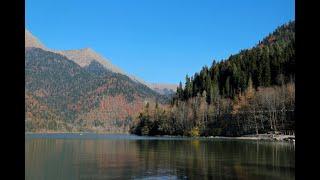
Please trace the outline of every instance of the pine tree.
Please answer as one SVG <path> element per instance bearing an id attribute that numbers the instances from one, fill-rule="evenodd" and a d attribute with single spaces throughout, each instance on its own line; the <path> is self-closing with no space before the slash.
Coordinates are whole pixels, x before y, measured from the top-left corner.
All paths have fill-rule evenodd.
<path id="1" fill-rule="evenodd" d="M 225 85 L 225 94 L 227 97 L 230 96 L 230 77 L 227 77 Z"/>
<path id="2" fill-rule="evenodd" d="M 179 87 L 178 85 L 176 93 L 179 100 L 182 100 L 183 98 L 183 89 L 181 81 L 180 80 Z"/>

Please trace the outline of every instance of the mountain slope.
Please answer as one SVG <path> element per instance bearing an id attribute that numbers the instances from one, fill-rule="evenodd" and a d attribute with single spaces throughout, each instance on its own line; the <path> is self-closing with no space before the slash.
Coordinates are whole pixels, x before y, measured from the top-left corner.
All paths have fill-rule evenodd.
<path id="1" fill-rule="evenodd" d="M 25 88 L 26 98 L 26 131 L 42 132 L 51 131 L 92 131 L 115 132 L 127 132 L 131 121 L 143 107 L 146 102 L 153 103 L 157 101 L 161 103 L 167 103 L 166 97 L 157 93 L 142 83 L 133 80 L 126 75 L 109 70 L 95 59 L 90 60 L 90 64 L 86 64 L 81 66 L 60 53 L 56 53 L 50 50 L 43 50 L 44 46 L 39 43 L 34 37 L 31 43 L 26 44 L 25 57 L 25 72 L 26 84 Z M 34 46 L 42 47 L 36 49 Z"/>
<path id="2" fill-rule="evenodd" d="M 274 85 L 280 85 L 294 80 L 295 72 L 295 23 L 294 21 L 281 26 L 274 31 L 252 48 L 240 51 L 238 54 L 232 55 L 227 59 L 217 63 L 214 61 L 211 67 L 204 66 L 200 72 L 194 74 L 194 77 L 186 77 L 186 84 L 184 89 L 180 88 L 177 90 L 176 99 L 186 100 L 191 97 L 195 97 L 198 93 L 202 94 L 206 90 L 207 99 L 208 103 L 217 93 L 223 97 L 233 97 L 241 92 L 244 92 L 247 88 L 250 80 L 252 80 L 253 85 L 255 88 L 262 87 L 266 87 Z"/>
<path id="3" fill-rule="evenodd" d="M 213 61 L 211 67 L 205 66 L 191 77 L 186 76 L 185 87 L 180 83 L 176 93 L 169 108 L 149 108 L 141 112 L 138 120 L 132 128 L 130 132 L 138 135 L 175 135 L 198 136 L 234 136 L 267 134 L 295 134 L 295 22 L 293 21 L 279 27 L 256 45 L 252 48 L 246 49 L 219 62 Z"/>
<path id="4" fill-rule="evenodd" d="M 130 75 L 128 74 L 118 67 L 112 64 L 109 59 L 107 59 L 102 56 L 90 48 L 82 48 L 84 49 L 74 50 L 54 51 L 55 52 L 65 56 L 69 59 L 80 65 L 82 68 L 91 64 L 91 62 L 95 61 L 101 64 L 105 69 L 110 71 L 112 72 L 119 73 L 125 75 L 129 77 L 133 80 L 146 85 L 148 86 L 148 84 L 142 80 L 132 75 Z"/>
<path id="5" fill-rule="evenodd" d="M 54 52 L 61 54 L 65 56 L 69 59 L 74 61 L 76 63 L 82 67 L 87 66 L 93 61 L 96 61 L 100 63 L 104 67 L 108 70 L 112 71 L 113 72 L 124 74 L 124 71 L 123 71 L 119 68 L 113 65 L 108 59 L 104 58 L 93 50 L 89 48 L 83 48 L 85 49 L 74 50 L 56 51 Z"/>

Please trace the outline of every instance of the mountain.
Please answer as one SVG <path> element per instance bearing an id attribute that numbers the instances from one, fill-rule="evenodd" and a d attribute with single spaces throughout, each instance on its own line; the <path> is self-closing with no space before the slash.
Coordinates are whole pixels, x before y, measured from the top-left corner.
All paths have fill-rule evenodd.
<path id="1" fill-rule="evenodd" d="M 91 62 L 96 61 L 101 64 L 104 68 L 112 72 L 119 73 L 125 75 L 129 77 L 133 80 L 139 82 L 143 84 L 148 85 L 147 83 L 140 79 L 132 75 L 130 75 L 128 74 L 118 67 L 112 64 L 109 59 L 105 58 L 90 48 L 84 48 L 82 49 L 77 50 L 73 50 L 55 51 L 55 52 L 65 56 L 69 59 L 80 65 L 82 67 L 84 67 L 90 65 Z"/>
<path id="2" fill-rule="evenodd" d="M 118 73 L 125 74 L 124 71 L 117 67 L 112 64 L 109 59 L 107 59 L 103 57 L 90 48 L 84 48 L 82 49 L 77 50 L 73 50 L 55 51 L 55 52 L 65 56 L 69 59 L 73 61 L 82 67 L 84 67 L 90 65 L 91 62 L 96 61 L 102 65 L 105 68 L 110 71 Z"/>
<path id="3" fill-rule="evenodd" d="M 42 44 L 31 32 L 26 29 L 25 30 L 25 47 L 27 48 L 34 47 L 39 48 L 56 53 L 66 56 L 69 59 L 73 61 L 82 67 L 90 65 L 91 61 L 96 61 L 101 64 L 104 68 L 113 72 L 118 73 L 125 75 L 129 77 L 133 80 L 149 86 L 149 84 L 137 77 L 129 74 L 124 71 L 118 67 L 112 64 L 110 60 L 104 57 L 96 52 L 92 49 L 91 48 L 87 48 L 72 50 L 57 50 L 49 49 Z"/>
<path id="4" fill-rule="evenodd" d="M 159 93 L 160 94 L 168 96 L 170 96 L 174 94 L 175 94 L 176 90 L 178 86 L 179 85 L 173 84 L 157 83 L 150 83 L 148 86 L 152 89 Z"/>
<path id="5" fill-rule="evenodd" d="M 41 42 L 26 29 L 25 30 L 25 47 L 34 47 L 38 48 L 47 49 Z"/>
<path id="6" fill-rule="evenodd" d="M 57 131 L 90 131 L 113 132 L 127 132 L 132 120 L 144 106 L 146 102 L 153 104 L 158 102 L 162 105 L 168 102 L 167 97 L 159 94 L 140 82 L 136 81 L 120 72 L 116 72 L 118 69 L 108 63 L 98 62 L 103 60 L 102 56 L 97 55 L 93 50 L 87 49 L 76 51 L 68 51 L 67 55 L 63 55 L 60 51 L 53 51 L 46 48 L 30 33 L 26 38 L 27 41 L 25 55 L 25 72 L 26 120 L 26 131 L 38 132 Z M 93 58 L 80 61 L 79 54 L 85 54 L 81 57 L 91 57 Z M 76 57 L 79 61 L 75 62 Z M 107 69 L 105 65 L 109 65 Z M 75 59 L 68 59 L 72 57 Z M 83 64 L 79 65 L 81 61 Z"/>

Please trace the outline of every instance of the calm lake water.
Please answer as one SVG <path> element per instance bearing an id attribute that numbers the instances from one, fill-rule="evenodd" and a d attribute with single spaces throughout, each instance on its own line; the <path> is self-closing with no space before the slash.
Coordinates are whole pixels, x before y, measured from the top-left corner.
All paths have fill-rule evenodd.
<path id="1" fill-rule="evenodd" d="M 25 179 L 67 180 L 80 179 L 260 179 L 295 179 L 295 145 L 291 143 L 281 142 L 267 142 L 251 140 L 231 140 L 196 138 L 162 138 L 141 137 L 129 135 L 63 134 L 26 134 L 25 145 Z"/>

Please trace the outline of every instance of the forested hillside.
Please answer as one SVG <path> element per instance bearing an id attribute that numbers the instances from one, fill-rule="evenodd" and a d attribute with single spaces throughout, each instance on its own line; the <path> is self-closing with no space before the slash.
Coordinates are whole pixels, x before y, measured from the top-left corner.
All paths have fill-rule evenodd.
<path id="1" fill-rule="evenodd" d="M 195 97 L 198 93 L 207 92 L 207 102 L 210 103 L 216 92 L 223 97 L 233 97 L 241 92 L 244 92 L 247 88 L 249 79 L 251 78 L 254 87 L 267 87 L 273 85 L 280 85 L 294 80 L 295 70 L 295 51 L 294 47 L 295 43 L 295 35 L 294 22 L 291 22 L 278 28 L 276 31 L 265 38 L 256 46 L 251 49 L 243 50 L 239 53 L 235 55 L 231 55 L 229 58 L 218 63 L 214 60 L 210 69 L 207 66 L 203 67 L 200 73 L 195 73 L 193 77 L 186 77 L 186 82 L 185 87 L 183 90 L 181 83 L 177 91 L 177 99 L 182 100 L 186 100 L 191 97 Z"/>
<path id="2" fill-rule="evenodd" d="M 26 85 L 25 89 L 26 97 L 26 131 L 93 131 L 116 132 L 126 132 L 132 119 L 143 107 L 145 102 L 155 103 L 156 101 L 160 103 L 165 103 L 167 99 L 149 88 L 145 85 L 138 82 L 134 81 L 127 76 L 122 74 L 112 72 L 104 68 L 100 63 L 93 61 L 88 66 L 82 67 L 62 55 L 49 51 L 38 48 L 26 48 L 25 57 L 25 65 Z"/>
<path id="3" fill-rule="evenodd" d="M 150 135 L 167 134 L 171 135 L 206 136 L 216 135 L 235 136 L 247 134 L 273 132 L 293 133 L 295 128 L 294 118 L 295 94 L 295 22 L 293 21 L 279 27 L 251 49 L 241 50 L 238 54 L 232 55 L 227 59 L 218 62 L 214 60 L 210 67 L 204 66 L 201 71 L 190 77 L 187 74 L 184 88 L 180 82 L 170 108 L 165 109 L 148 105 L 140 115 L 135 125 L 132 127 L 131 132 L 137 134 Z"/>

